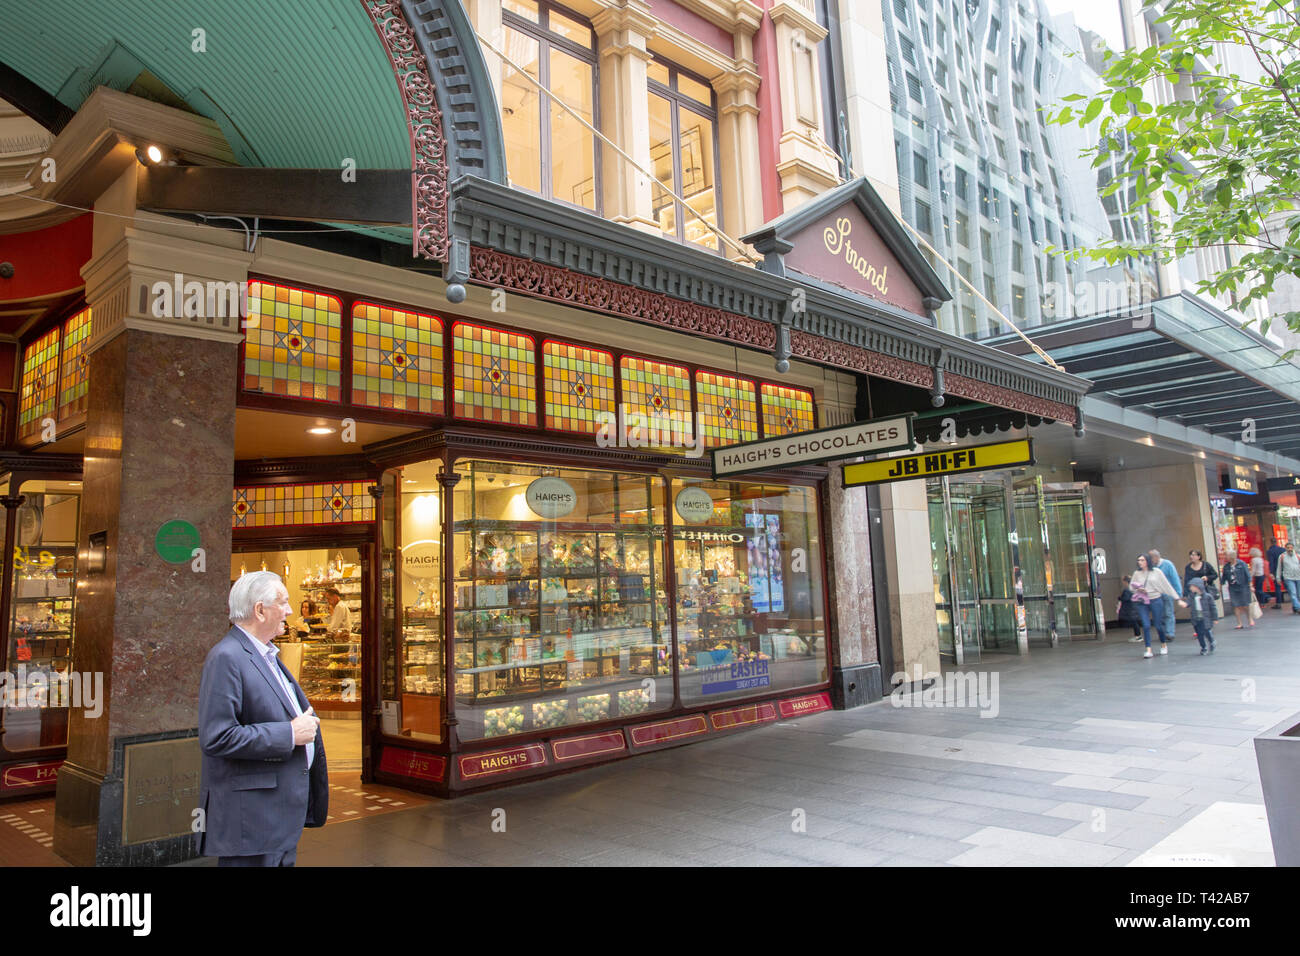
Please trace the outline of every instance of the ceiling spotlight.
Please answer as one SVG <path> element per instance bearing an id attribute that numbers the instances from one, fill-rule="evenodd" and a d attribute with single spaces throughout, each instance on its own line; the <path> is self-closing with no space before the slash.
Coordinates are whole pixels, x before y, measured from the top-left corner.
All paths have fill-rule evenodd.
<path id="1" fill-rule="evenodd" d="M 150 144 L 136 149 L 135 154 L 140 163 L 147 166 L 175 166 L 176 162 L 174 155 L 155 144 Z"/>
<path id="2" fill-rule="evenodd" d="M 308 434 L 316 435 L 320 436 L 332 434 L 334 433 L 335 429 L 323 426 L 318 426 L 307 429 Z"/>

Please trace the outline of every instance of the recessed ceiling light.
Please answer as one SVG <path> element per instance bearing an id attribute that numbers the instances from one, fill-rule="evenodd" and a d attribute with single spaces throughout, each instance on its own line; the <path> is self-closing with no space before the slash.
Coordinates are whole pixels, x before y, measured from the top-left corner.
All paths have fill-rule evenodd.
<path id="1" fill-rule="evenodd" d="M 308 434 L 324 436 L 334 433 L 335 429 L 323 426 L 317 426 L 307 429 Z"/>
<path id="2" fill-rule="evenodd" d="M 409 478 L 404 480 L 405 485 L 406 484 L 415 484 L 417 483 L 416 479 L 409 479 Z"/>
<path id="3" fill-rule="evenodd" d="M 1074 466 L 1078 464 L 1078 462 L 1073 460 L 1072 460 L 1068 462 L 1069 465 Z"/>

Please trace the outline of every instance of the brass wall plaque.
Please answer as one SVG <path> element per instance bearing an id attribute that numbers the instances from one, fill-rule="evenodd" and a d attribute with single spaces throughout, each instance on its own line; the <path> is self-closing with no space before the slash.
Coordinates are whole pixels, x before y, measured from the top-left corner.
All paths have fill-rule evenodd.
<path id="1" fill-rule="evenodd" d="M 130 845 L 192 834 L 200 790 L 201 754 L 197 736 L 131 744 L 124 746 L 123 845 Z"/>

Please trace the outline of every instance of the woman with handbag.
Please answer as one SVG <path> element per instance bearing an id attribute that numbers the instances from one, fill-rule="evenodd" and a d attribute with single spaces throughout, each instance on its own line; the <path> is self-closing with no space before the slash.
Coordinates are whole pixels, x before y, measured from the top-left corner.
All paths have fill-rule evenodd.
<path id="1" fill-rule="evenodd" d="M 1229 589 L 1229 599 L 1238 623 L 1235 628 L 1255 627 L 1251 614 L 1251 606 L 1253 602 L 1253 596 L 1251 592 L 1251 568 L 1239 557 L 1225 556 L 1227 559 L 1224 565 L 1223 578 Z"/>
<path id="2" fill-rule="evenodd" d="M 1157 568 L 1149 567 L 1148 555 L 1142 554 L 1137 557 L 1137 568 L 1131 576 L 1130 587 L 1133 593 L 1133 605 L 1137 612 L 1141 623 L 1145 647 L 1144 659 L 1153 658 L 1150 641 L 1150 626 L 1155 621 L 1160 642 L 1160 655 L 1168 655 L 1167 644 L 1169 640 L 1165 627 L 1164 601 L 1174 601 L 1185 609 L 1187 605 L 1177 594 L 1163 573 Z"/>
<path id="3" fill-rule="evenodd" d="M 1267 605 L 1267 599 L 1264 592 L 1264 585 L 1268 575 L 1267 565 L 1259 548 L 1252 548 L 1249 553 L 1251 558 L 1250 567 L 1256 600 L 1261 607 Z M 1250 616 L 1255 617 L 1253 609 Z"/>

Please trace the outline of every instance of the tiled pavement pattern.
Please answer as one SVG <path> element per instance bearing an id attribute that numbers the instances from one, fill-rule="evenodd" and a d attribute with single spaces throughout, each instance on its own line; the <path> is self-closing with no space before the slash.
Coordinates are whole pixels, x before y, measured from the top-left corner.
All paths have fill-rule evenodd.
<path id="1" fill-rule="evenodd" d="M 1262 803 L 1251 737 L 1300 709 L 1300 620 L 1270 609 L 1258 629 L 1240 632 L 1220 624 L 1218 653 L 1201 658 L 1185 622 L 1169 656 L 1146 661 L 1122 633 L 1103 644 L 1079 643 L 1018 658 L 990 656 L 974 670 L 998 674 L 998 717 L 981 719 L 977 708 L 899 708 L 884 702 L 848 712 L 824 713 L 557 778 L 306 833 L 300 845 L 299 865 L 1043 865 L 1118 866 L 1130 863 L 1208 810 Z M 493 810 L 505 810 L 505 832 L 493 832 Z M 801 809 L 807 832 L 793 832 Z"/>
<path id="2" fill-rule="evenodd" d="M 0 866 L 65 866 L 64 861 L 53 853 L 54 799 L 50 796 L 28 800 L 0 803 Z"/>

